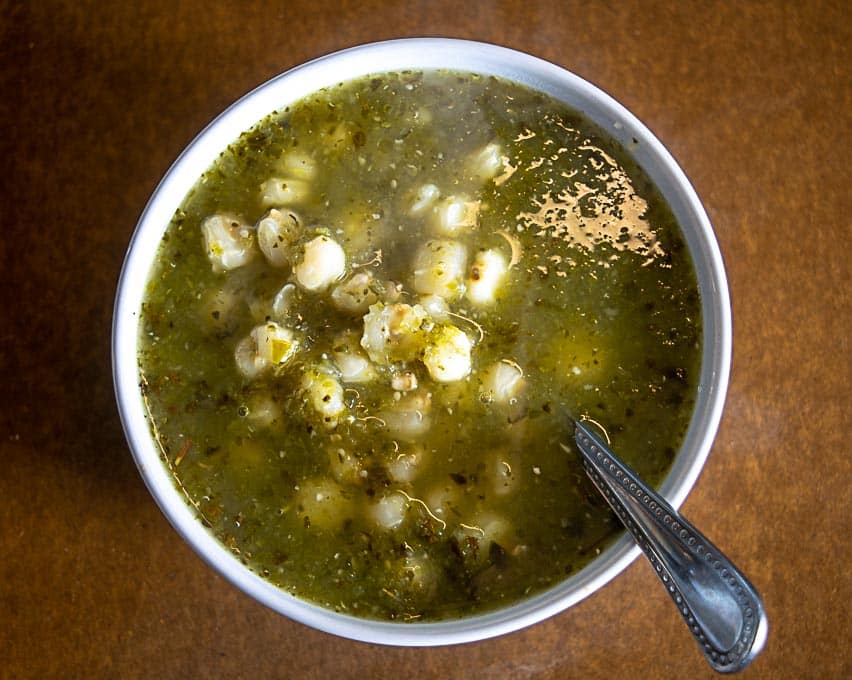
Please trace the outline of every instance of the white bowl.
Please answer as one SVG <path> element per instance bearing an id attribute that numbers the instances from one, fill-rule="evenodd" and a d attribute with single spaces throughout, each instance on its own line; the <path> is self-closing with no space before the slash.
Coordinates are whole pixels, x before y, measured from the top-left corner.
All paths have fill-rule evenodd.
<path id="1" fill-rule="evenodd" d="M 139 220 L 121 272 L 114 312 L 113 339 L 114 383 L 122 422 L 132 453 L 150 492 L 176 530 L 211 566 L 240 589 L 276 611 L 315 628 L 349 638 L 374 643 L 419 646 L 461 643 L 502 635 L 533 624 L 562 611 L 594 592 L 626 568 L 640 553 L 628 535 L 622 535 L 587 566 L 558 585 L 514 605 L 482 615 L 435 623 L 394 623 L 370 621 L 336 613 L 292 596 L 251 572 L 206 530 L 176 488 L 151 435 L 140 393 L 137 351 L 139 314 L 149 271 L 162 235 L 188 191 L 228 144 L 266 115 L 327 86 L 364 75 L 405 69 L 422 70 L 445 68 L 498 76 L 542 91 L 586 114 L 625 146 L 658 187 L 679 221 L 695 264 L 702 302 L 703 324 L 703 358 L 695 410 L 684 441 L 660 490 L 672 506 L 679 507 L 695 482 L 709 452 L 721 416 L 729 375 L 731 351 L 730 303 L 723 262 L 708 217 L 684 173 L 656 137 L 624 107 L 596 87 L 558 66 L 510 49 L 462 40 L 423 38 L 374 43 L 334 53 L 288 71 L 250 92 L 215 119 L 182 153 L 159 184 Z"/>

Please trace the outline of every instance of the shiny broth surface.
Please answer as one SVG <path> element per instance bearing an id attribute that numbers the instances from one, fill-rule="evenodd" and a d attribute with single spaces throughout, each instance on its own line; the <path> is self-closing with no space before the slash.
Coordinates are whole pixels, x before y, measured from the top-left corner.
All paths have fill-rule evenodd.
<path id="1" fill-rule="evenodd" d="M 576 111 L 535 91 L 496 78 L 440 71 L 384 74 L 330 87 L 267 117 L 233 143 L 200 179 L 170 222 L 152 269 L 140 320 L 140 382 L 153 433 L 178 486 L 205 525 L 248 566 L 281 588 L 325 607 L 365 618 L 425 622 L 470 615 L 507 605 L 557 584 L 596 556 L 621 530 L 586 479 L 578 460 L 558 446 L 571 440 L 570 416 L 590 418 L 605 428 L 615 449 L 642 477 L 659 482 L 667 472 L 692 415 L 701 356 L 700 300 L 693 267 L 678 225 L 656 189 L 611 137 Z"/>

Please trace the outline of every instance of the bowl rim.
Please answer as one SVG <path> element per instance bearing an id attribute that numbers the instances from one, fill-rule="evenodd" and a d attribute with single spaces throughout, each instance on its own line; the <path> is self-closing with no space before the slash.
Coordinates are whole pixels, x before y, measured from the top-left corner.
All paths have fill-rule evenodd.
<path id="1" fill-rule="evenodd" d="M 408 646 L 427 646 L 465 643 L 506 634 L 539 622 L 571 607 L 613 579 L 639 555 L 639 549 L 625 532 L 584 568 L 550 589 L 508 607 L 469 617 L 431 623 L 399 623 L 368 620 L 334 612 L 291 595 L 250 571 L 206 530 L 175 484 L 155 445 L 144 414 L 136 353 L 139 313 L 154 253 L 173 214 L 199 176 L 229 143 L 270 113 L 317 90 L 355 77 L 392 71 L 442 69 L 494 75 L 538 89 L 582 111 L 624 145 L 657 185 L 681 224 L 696 269 L 702 301 L 703 335 L 702 369 L 694 412 L 685 439 L 659 491 L 676 510 L 681 505 L 701 472 L 718 429 L 729 381 L 732 346 L 731 309 L 724 264 L 709 218 L 685 173 L 655 135 L 621 104 L 599 88 L 562 67 L 517 50 L 482 42 L 445 38 L 405 38 L 355 46 L 314 59 L 270 79 L 236 101 L 212 121 L 184 149 L 160 181 L 143 210 L 132 236 L 118 281 L 113 314 L 112 343 L 113 380 L 119 414 L 128 444 L 143 480 L 165 516 L 184 540 L 219 574 L 253 598 L 281 614 L 322 631 L 363 642 Z"/>

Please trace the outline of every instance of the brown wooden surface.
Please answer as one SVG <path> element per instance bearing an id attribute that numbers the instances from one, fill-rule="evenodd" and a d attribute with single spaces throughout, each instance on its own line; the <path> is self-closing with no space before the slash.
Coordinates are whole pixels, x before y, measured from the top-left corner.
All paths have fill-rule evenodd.
<path id="1" fill-rule="evenodd" d="M 764 595 L 772 627 L 767 649 L 743 677 L 838 678 L 852 676 L 848 612 L 850 600 L 849 324 L 850 176 L 850 9 L 845 2 L 464 2 L 219 3 L 207 2 L 0 2 L 0 197 L 0 252 L 2 405 L 0 423 L 0 677 L 607 678 L 622 676 L 662 678 L 711 677 L 695 645 L 646 563 L 637 562 L 609 586 L 560 616 L 517 634 L 456 648 L 392 649 L 345 641 L 305 628 L 261 607 L 216 576 L 175 534 L 152 501 L 130 457 L 113 402 L 109 348 L 112 301 L 123 253 L 146 199 L 177 154 L 216 113 L 248 90 L 293 65 L 340 48 L 384 38 L 421 35 L 466 37 L 515 47 L 565 66 L 611 93 L 654 130 L 678 159 L 706 204 L 727 262 L 735 317 L 735 351 L 729 399 L 718 440 L 684 511 L 741 565 Z"/>

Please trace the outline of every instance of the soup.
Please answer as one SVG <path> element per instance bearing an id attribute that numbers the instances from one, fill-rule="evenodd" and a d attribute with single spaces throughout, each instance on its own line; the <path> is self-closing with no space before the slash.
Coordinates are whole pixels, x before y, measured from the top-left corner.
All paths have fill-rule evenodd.
<path id="1" fill-rule="evenodd" d="M 604 427 L 616 451 L 641 475 L 654 483 L 665 475 L 691 418 L 701 354 L 700 300 L 692 262 L 671 212 L 647 177 L 603 130 L 566 105 L 514 83 L 464 72 L 396 72 L 340 83 L 270 115 L 229 146 L 189 193 L 163 236 L 147 287 L 140 325 L 140 383 L 154 437 L 179 489 L 211 532 L 252 570 L 288 592 L 329 609 L 365 618 L 401 621 L 428 621 L 467 616 L 511 604 L 559 583 L 591 560 L 620 532 L 620 525 L 586 479 L 578 460 L 558 446 L 571 440 L 571 418 L 588 418 Z"/>

